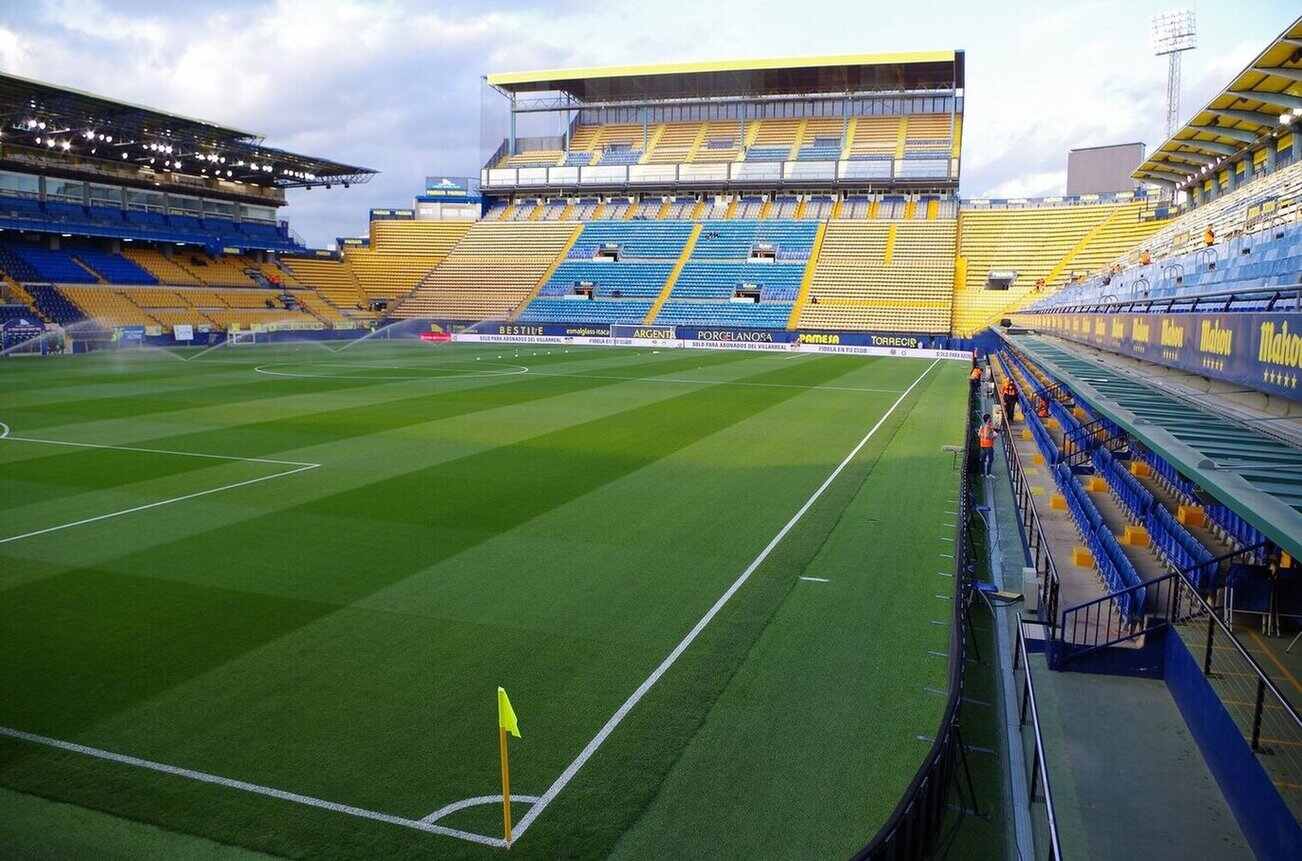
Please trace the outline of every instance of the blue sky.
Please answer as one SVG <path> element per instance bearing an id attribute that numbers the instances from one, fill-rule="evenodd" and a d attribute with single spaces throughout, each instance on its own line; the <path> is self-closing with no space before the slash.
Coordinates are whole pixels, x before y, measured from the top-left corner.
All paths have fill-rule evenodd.
<path id="1" fill-rule="evenodd" d="M 756 2 L 659 0 L 655 2 L 419 2 L 344 0 L 196 0 L 174 5 L 142 0 L 9 0 L 0 7 L 0 69 L 261 132 L 272 145 L 372 167 L 383 173 L 366 187 L 292 193 L 284 216 L 314 246 L 364 232 L 370 206 L 408 206 L 427 174 L 475 174 L 480 166 L 481 74 L 494 71 L 636 62 L 954 48 L 966 50 L 968 79 L 962 190 L 964 196 L 1062 193 L 1068 148 L 1140 140 L 1154 148 L 1162 139 L 1165 63 L 1150 54 L 1149 20 L 1173 4 L 1161 2 L 995 3 Z M 1209 99 L 1298 13 L 1292 2 L 1192 3 L 1199 20 L 1199 46 L 1184 62 L 1183 119 Z"/>

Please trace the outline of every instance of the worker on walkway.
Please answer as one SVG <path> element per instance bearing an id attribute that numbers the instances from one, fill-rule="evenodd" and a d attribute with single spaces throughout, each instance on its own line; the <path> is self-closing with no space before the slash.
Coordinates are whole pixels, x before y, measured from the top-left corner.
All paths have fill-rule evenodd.
<path id="1" fill-rule="evenodd" d="M 1042 395 L 1036 395 L 1036 415 L 1042 419 L 1046 419 L 1050 417 L 1050 410 L 1048 398 Z"/>
<path id="2" fill-rule="evenodd" d="M 982 372 L 979 366 L 974 364 L 970 372 L 969 379 L 971 389 L 975 390 L 979 389 L 979 386 L 982 379 Z"/>
<path id="3" fill-rule="evenodd" d="M 1214 245 L 1216 241 L 1216 235 L 1212 225 L 1208 223 L 1203 235 L 1205 246 L 1210 247 Z"/>
<path id="4" fill-rule="evenodd" d="M 1000 398 L 1003 405 L 1005 421 L 1010 424 L 1015 420 L 1015 416 L 1017 401 L 1017 391 L 1011 377 L 1006 377 L 1000 388 Z"/>
<path id="5" fill-rule="evenodd" d="M 998 432 L 992 420 L 991 414 L 987 413 L 983 415 L 983 421 L 977 431 L 980 458 L 979 463 L 981 475 L 988 477 L 992 475 L 995 436 Z"/>

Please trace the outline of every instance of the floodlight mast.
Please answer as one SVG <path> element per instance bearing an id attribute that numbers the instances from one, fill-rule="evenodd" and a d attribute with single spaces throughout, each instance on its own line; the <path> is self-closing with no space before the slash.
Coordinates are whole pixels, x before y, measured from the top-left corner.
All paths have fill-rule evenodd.
<path id="1" fill-rule="evenodd" d="M 1194 10 L 1184 9 L 1156 14 L 1152 20 L 1152 37 L 1155 56 L 1168 56 L 1167 94 L 1166 99 L 1166 139 L 1172 138 L 1178 129 L 1181 97 L 1181 57 L 1183 53 L 1196 48 L 1196 16 Z"/>

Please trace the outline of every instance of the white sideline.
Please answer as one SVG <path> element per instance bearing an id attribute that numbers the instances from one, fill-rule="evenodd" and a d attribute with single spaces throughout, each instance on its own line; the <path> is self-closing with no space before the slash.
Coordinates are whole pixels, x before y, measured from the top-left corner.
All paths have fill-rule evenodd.
<path id="1" fill-rule="evenodd" d="M 542 796 L 513 795 L 511 799 L 533 804 L 516 827 L 513 837 L 518 841 L 530 826 L 593 755 L 626 716 L 687 649 L 724 606 L 774 550 L 920 382 L 941 360 L 936 358 L 902 393 L 697 623 L 616 711 Z M 504 849 L 510 849 L 505 840 L 434 824 L 437 820 L 467 807 L 501 801 L 501 796 L 480 796 L 451 803 L 419 820 L 416 820 L 330 801 L 231 778 L 162 763 L 0 726 L 0 735 L 123 764 L 340 813 Z M 81 521 L 86 523 L 316 468 L 321 464 L 304 464 L 294 470 Z M 219 458 L 223 456 L 20 438 L 9 438 L 7 425 L 1 439 L 101 448 L 110 448 Z M 254 458 L 225 459 L 294 464 L 288 461 L 265 461 Z M 31 536 L 79 524 L 68 524 L 30 534 Z M 0 540 L 0 544 L 27 536 L 18 536 Z"/>
<path id="2" fill-rule="evenodd" d="M 0 726 L 0 735 L 32 743 L 85 755 L 105 760 L 270 797 L 357 817 L 461 839 L 497 848 L 507 848 L 504 840 L 375 811 L 339 803 L 195 770 L 175 766 Z"/>
<path id="3" fill-rule="evenodd" d="M 262 458 L 255 458 L 100 444 L 72 442 L 34 438 L 11 436 L 9 426 L 0 423 L 4 431 L 0 436 L 0 441 L 11 442 L 23 442 L 71 447 L 115 450 L 266 464 L 296 467 L 272 474 L 125 509 L 0 539 L 0 545 L 163 506 L 299 473 L 318 468 L 322 464 Z"/>
<path id="4" fill-rule="evenodd" d="M 801 519 L 918 384 L 941 360 L 936 358 L 909 386 L 828 476 L 800 508 L 686 635 L 619 708 L 518 823 L 513 837 L 518 840 L 621 722 L 624 718 L 686 650 L 731 598 Z"/>

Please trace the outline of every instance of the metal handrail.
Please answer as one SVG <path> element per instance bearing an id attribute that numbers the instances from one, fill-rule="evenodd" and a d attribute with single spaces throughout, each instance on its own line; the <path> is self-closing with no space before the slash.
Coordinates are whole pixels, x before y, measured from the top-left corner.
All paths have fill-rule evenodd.
<path id="1" fill-rule="evenodd" d="M 1020 727 L 1025 725 L 1028 704 L 1035 743 L 1034 760 L 1030 790 L 1030 800 L 1035 801 L 1035 781 L 1037 773 L 1043 790 L 1050 843 L 1051 861 L 1059 861 L 1063 858 L 1058 831 L 1042 736 L 1038 714 L 1038 708 L 1025 640 L 1024 630 L 1025 620 L 1019 620 L 1017 650 L 1014 656 L 1014 674 L 1017 669 L 1017 661 L 1019 657 L 1025 678 L 1025 687 L 1020 712 Z"/>
<path id="2" fill-rule="evenodd" d="M 1035 530 L 1026 536 L 1026 544 L 1033 554 L 1032 560 L 1034 568 L 1039 572 L 1043 561 L 1045 579 L 1040 589 L 1039 606 L 1047 609 L 1047 613 L 1042 612 L 1042 617 L 1047 617 L 1051 635 L 1058 626 L 1057 609 L 1061 580 L 1052 556 L 1048 551 L 1049 542 L 1038 513 L 1032 502 L 1019 452 L 1009 439 L 1003 447 L 1013 487 L 1014 502 L 1018 509 L 1022 530 Z"/>

